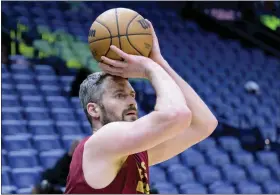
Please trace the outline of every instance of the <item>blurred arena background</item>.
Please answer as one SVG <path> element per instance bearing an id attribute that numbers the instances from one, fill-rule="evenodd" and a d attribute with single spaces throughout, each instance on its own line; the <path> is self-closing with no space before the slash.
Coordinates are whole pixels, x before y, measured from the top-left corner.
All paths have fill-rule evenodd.
<path id="1" fill-rule="evenodd" d="M 91 24 L 99 14 L 110 8 L 123 7 L 133 9 L 154 23 L 163 55 L 179 74 L 191 84 L 215 114 L 219 121 L 218 127 L 210 137 L 170 160 L 150 168 L 150 181 L 155 193 L 211 193 L 215 194 L 254 193 L 263 193 L 280 194 L 280 188 L 280 25 L 280 3 L 275 1 L 245 2 L 122 2 L 8 2 L 2 1 L 1 48 L 1 81 L 2 93 L 1 100 L 2 134 L 1 141 L 2 193 L 37 193 L 60 193 L 54 189 L 63 191 L 68 168 L 61 169 L 69 163 L 76 141 L 92 132 L 77 97 L 80 82 L 90 72 L 99 70 L 88 49 L 87 36 Z M 138 94 L 137 98 L 141 117 L 152 110 L 155 102 L 154 90 L 149 83 L 141 80 L 131 80 Z"/>

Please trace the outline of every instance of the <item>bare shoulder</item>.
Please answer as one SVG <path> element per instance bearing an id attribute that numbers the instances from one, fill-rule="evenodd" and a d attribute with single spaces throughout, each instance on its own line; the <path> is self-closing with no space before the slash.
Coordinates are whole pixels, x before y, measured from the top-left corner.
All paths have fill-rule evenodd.
<path id="1" fill-rule="evenodd" d="M 84 177 L 88 185 L 95 189 L 101 189 L 106 187 L 114 180 L 122 166 L 127 157 L 121 157 L 117 158 L 116 156 L 111 154 L 107 152 L 106 148 L 111 140 L 107 139 L 102 140 L 104 136 L 100 136 L 99 137 L 100 133 L 96 133 L 87 140 L 84 145 L 84 149 L 82 165 Z"/>

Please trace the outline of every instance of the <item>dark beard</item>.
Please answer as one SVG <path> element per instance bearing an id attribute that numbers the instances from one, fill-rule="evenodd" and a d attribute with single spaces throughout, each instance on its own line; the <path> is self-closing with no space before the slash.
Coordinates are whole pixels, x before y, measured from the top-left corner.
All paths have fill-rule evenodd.
<path id="1" fill-rule="evenodd" d="M 117 119 L 114 114 L 114 112 L 110 113 L 112 112 L 107 112 L 107 111 L 102 103 L 100 106 L 102 113 L 101 122 L 103 126 L 109 123 L 117 121 L 124 121 L 124 116 L 123 114 L 121 120 Z"/>
<path id="2" fill-rule="evenodd" d="M 121 120 L 120 118 L 119 120 L 116 116 L 115 118 L 114 112 L 111 113 L 106 110 L 103 104 L 102 105 L 101 103 L 100 108 L 102 112 L 101 122 L 103 126 L 109 123 L 119 121 L 125 121 L 125 117 L 126 113 L 133 110 L 133 111 L 137 111 L 136 107 L 135 106 L 131 106 L 127 109 L 123 111 L 122 116 Z M 136 117 L 135 120 L 137 119 Z"/>

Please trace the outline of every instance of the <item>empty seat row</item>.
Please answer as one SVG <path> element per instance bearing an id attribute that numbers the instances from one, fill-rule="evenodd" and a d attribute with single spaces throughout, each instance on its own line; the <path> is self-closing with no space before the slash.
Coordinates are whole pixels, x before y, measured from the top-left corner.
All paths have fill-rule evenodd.
<path id="1" fill-rule="evenodd" d="M 9 107 L 4 107 L 2 110 L 2 119 L 5 120 L 22 120 L 25 118 L 29 121 L 33 121 L 38 120 L 42 121 L 43 120 L 52 120 L 52 119 L 58 122 L 66 121 L 70 121 L 75 122 L 76 120 L 85 121 L 86 119 L 84 111 L 81 109 L 77 110 L 75 115 L 75 110 L 67 108 L 55 108 L 49 109 L 45 108 L 29 107 L 21 109 L 20 107 L 13 107 L 7 108 Z"/>
<path id="2" fill-rule="evenodd" d="M 34 184 L 35 184 L 39 181 L 41 177 L 40 172 L 38 169 L 30 168 L 16 168 L 18 169 L 7 170 L 3 170 L 2 168 L 2 187 L 4 186 L 9 189 L 10 188 L 15 189 L 16 187 L 19 188 L 33 188 Z"/>
<path id="3" fill-rule="evenodd" d="M 59 86 L 47 85 L 41 85 L 37 87 L 36 85 L 26 84 L 18 84 L 14 89 L 13 85 L 9 84 L 2 84 L 2 94 L 7 95 L 16 95 L 19 93 L 20 96 L 28 95 L 37 96 L 42 95 L 40 94 L 47 96 L 62 96 L 63 93 L 60 87 Z"/>
<path id="4" fill-rule="evenodd" d="M 4 162 L 9 164 L 9 167 L 13 169 L 18 168 L 31 168 L 36 169 L 39 171 L 44 170 L 44 169 L 53 167 L 58 159 L 63 155 L 66 154 L 65 150 L 59 149 L 53 149 L 55 150 L 43 151 L 41 152 L 37 155 L 36 153 L 29 151 L 16 151 L 10 152 L 6 155 L 4 156 L 2 155 L 3 160 Z"/>
<path id="5" fill-rule="evenodd" d="M 34 152 L 39 151 L 39 152 L 43 151 L 47 151 L 59 149 L 68 149 L 73 140 L 85 138 L 84 137 L 88 136 L 88 134 L 68 134 L 70 135 L 65 135 L 61 137 L 61 140 L 58 136 L 52 135 L 38 135 L 31 138 L 30 136 L 26 135 L 22 135 L 4 136 L 4 138 L 2 138 L 3 142 L 3 148 L 9 152 L 16 151 L 25 151 Z"/>
<path id="6" fill-rule="evenodd" d="M 26 123 L 25 121 L 17 120 L 3 120 L 2 123 L 2 129 L 3 135 L 18 135 L 20 134 L 25 135 L 32 134 L 33 136 L 40 135 L 76 135 L 83 134 L 83 133 L 87 134 L 91 132 L 91 128 L 89 123 L 85 122 L 81 124 L 78 123 L 73 121 L 71 122 L 53 122 L 48 120 L 36 121 L 31 121 Z"/>
<path id="7" fill-rule="evenodd" d="M 3 68 L 2 66 L 2 70 L 4 69 L 13 73 L 14 74 L 19 74 L 28 76 L 29 74 L 30 76 L 32 75 L 49 76 L 57 74 L 55 72 L 55 71 L 52 66 L 48 65 L 38 65 L 30 66 L 32 65 L 15 64 L 11 64 L 9 67 L 7 66 Z"/>
<path id="8" fill-rule="evenodd" d="M 73 82 L 74 78 L 73 76 L 61 76 L 59 77 L 55 75 L 35 75 L 17 74 L 10 74 L 6 72 L 2 74 L 2 80 L 3 84 L 8 84 L 13 85 L 13 84 L 17 85 L 21 84 L 38 85 L 49 85 L 60 86 L 58 85 L 67 86 L 71 86 L 72 82 Z"/>
<path id="9" fill-rule="evenodd" d="M 71 103 L 66 97 L 62 96 L 48 96 L 44 97 L 39 95 L 39 96 L 26 95 L 24 96 L 18 97 L 14 95 L 2 95 L 2 107 L 20 107 L 21 104 L 23 108 L 24 107 L 29 107 L 44 108 L 48 107 L 49 108 L 70 108 L 81 109 L 81 104 L 79 98 L 74 98 L 76 97 L 71 98 Z"/>

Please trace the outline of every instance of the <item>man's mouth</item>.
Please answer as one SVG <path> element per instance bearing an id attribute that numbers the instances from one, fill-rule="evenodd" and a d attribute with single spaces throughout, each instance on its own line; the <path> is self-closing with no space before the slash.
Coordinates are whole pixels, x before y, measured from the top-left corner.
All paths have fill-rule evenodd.
<path id="1" fill-rule="evenodd" d="M 135 111 L 130 111 L 125 114 L 127 115 L 136 115 L 138 113 Z"/>

